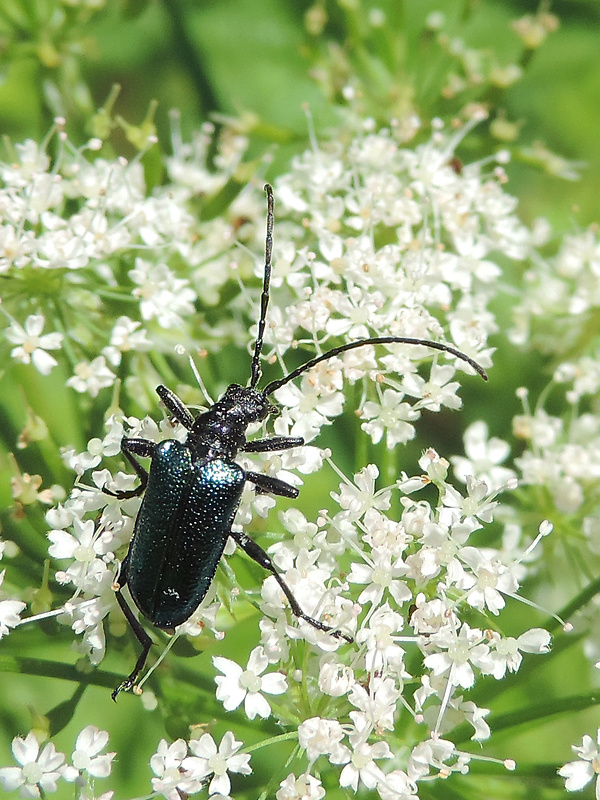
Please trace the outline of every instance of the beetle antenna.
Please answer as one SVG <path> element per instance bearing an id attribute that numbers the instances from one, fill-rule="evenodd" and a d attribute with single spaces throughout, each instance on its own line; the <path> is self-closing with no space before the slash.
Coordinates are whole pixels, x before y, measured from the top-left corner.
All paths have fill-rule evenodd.
<path id="1" fill-rule="evenodd" d="M 251 365 L 251 373 L 250 388 L 256 387 L 261 376 L 260 357 L 262 350 L 269 298 L 269 294 L 272 266 L 271 262 L 272 254 L 272 238 L 274 222 L 274 207 L 273 190 L 271 185 L 267 184 L 263 187 L 267 195 L 267 217 L 265 251 L 265 263 L 262 294 L 261 295 L 261 307 L 256 340 Z"/>
<path id="2" fill-rule="evenodd" d="M 409 337 L 401 337 L 385 336 L 383 337 L 374 337 L 355 341 L 336 347 L 298 367 L 284 377 L 271 382 L 263 389 L 263 394 L 268 396 L 287 383 L 318 364 L 344 352 L 367 345 L 382 344 L 407 344 L 424 346 L 451 354 L 470 365 L 485 380 L 489 380 L 486 372 L 476 361 L 457 349 L 446 344 L 429 340 L 425 340 Z"/>

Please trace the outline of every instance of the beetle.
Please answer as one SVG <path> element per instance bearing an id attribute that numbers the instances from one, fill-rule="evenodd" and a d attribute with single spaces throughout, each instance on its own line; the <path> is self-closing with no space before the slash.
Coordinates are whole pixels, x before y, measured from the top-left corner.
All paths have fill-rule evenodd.
<path id="1" fill-rule="evenodd" d="M 108 492 L 121 500 L 145 494 L 136 519 L 132 539 L 115 581 L 116 599 L 142 648 L 131 674 L 111 693 L 114 701 L 120 692 L 131 688 L 145 665 L 152 641 L 121 593 L 126 585 L 137 608 L 155 627 L 170 632 L 191 617 L 207 593 L 229 536 L 253 559 L 273 575 L 288 601 L 293 613 L 317 629 L 350 642 L 352 638 L 304 612 L 267 553 L 244 532 L 233 530 L 232 526 L 245 484 L 250 482 L 258 491 L 289 498 L 297 498 L 298 488 L 276 477 L 243 469 L 235 460 L 238 453 L 264 453 L 282 451 L 303 445 L 303 437 L 280 436 L 247 440 L 246 431 L 251 424 L 263 421 L 278 409 L 269 402 L 270 396 L 281 387 L 324 361 L 348 351 L 368 345 L 391 344 L 409 344 L 425 346 L 450 354 L 466 362 L 487 380 L 484 369 L 464 353 L 444 343 L 410 337 L 384 336 L 361 339 L 330 349 L 259 389 L 261 370 L 260 362 L 269 301 L 274 213 L 273 187 L 266 185 L 267 207 L 265 262 L 258 328 L 251 363 L 251 373 L 248 385 L 231 384 L 217 401 L 204 412 L 195 416 L 171 390 L 161 384 L 155 391 L 173 418 L 188 431 L 185 443 L 173 439 L 155 443 L 146 439 L 123 437 L 121 445 L 123 454 L 139 478 L 139 485 L 130 491 Z M 139 462 L 139 457 L 152 459 L 149 472 Z"/>

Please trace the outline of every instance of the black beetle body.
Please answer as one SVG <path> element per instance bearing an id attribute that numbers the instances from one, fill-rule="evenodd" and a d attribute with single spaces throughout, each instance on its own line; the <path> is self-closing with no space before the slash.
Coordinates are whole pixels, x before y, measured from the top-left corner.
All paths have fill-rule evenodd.
<path id="1" fill-rule="evenodd" d="M 250 386 L 230 385 L 221 398 L 205 412 L 195 417 L 175 394 L 162 385 L 156 391 L 172 417 L 188 430 L 187 441 L 167 440 L 158 444 L 142 438 L 123 438 L 122 451 L 140 479 L 140 485 L 133 490 L 115 493 L 120 500 L 145 493 L 136 521 L 133 537 L 117 578 L 116 594 L 118 602 L 143 649 L 131 674 L 112 693 L 113 700 L 123 690 L 133 686 L 146 661 L 152 641 L 124 599 L 121 590 L 127 584 L 133 600 L 143 615 L 158 628 L 170 631 L 190 618 L 207 593 L 229 536 L 254 560 L 274 575 L 286 597 L 294 614 L 318 629 L 350 642 L 351 638 L 303 612 L 290 589 L 276 570 L 268 554 L 243 532 L 231 530 L 246 481 L 253 484 L 258 491 L 291 498 L 297 497 L 298 489 L 275 477 L 245 470 L 234 460 L 238 453 L 282 451 L 305 444 L 301 437 L 275 437 L 246 441 L 248 425 L 264 420 L 277 409 L 269 403 L 269 396 L 280 387 L 321 362 L 347 351 L 369 344 L 410 344 L 423 345 L 449 353 L 468 363 L 486 379 L 484 370 L 465 354 L 443 343 L 406 337 L 374 337 L 344 344 L 309 361 L 260 390 L 256 388 L 261 375 L 260 362 L 269 296 L 273 221 L 273 194 L 270 186 L 266 186 L 268 204 L 265 269 L 258 332 L 251 364 Z M 151 458 L 150 473 L 137 461 L 138 457 Z"/>

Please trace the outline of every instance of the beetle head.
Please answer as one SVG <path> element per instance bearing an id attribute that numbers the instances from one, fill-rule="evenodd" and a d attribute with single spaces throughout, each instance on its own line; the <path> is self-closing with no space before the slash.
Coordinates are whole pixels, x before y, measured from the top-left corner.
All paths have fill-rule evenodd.
<path id="1" fill-rule="evenodd" d="M 222 410 L 229 416 L 243 419 L 246 424 L 262 421 L 273 411 L 273 407 L 269 402 L 263 392 L 251 387 L 243 387 L 237 384 L 230 384 L 223 395 L 218 402 Z"/>

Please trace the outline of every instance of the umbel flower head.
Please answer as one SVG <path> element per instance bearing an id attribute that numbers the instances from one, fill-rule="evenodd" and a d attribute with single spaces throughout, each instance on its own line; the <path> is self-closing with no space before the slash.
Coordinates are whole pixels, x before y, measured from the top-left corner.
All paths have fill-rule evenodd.
<path id="1" fill-rule="evenodd" d="M 502 467 L 507 447 L 480 427 L 469 429 L 467 457 L 458 463 L 460 489 L 449 477 L 450 462 L 429 448 L 414 471 L 390 479 L 373 463 L 347 476 L 330 453 L 319 448 L 318 433 L 340 415 L 352 391 L 362 435 L 390 450 L 413 439 L 423 411 L 458 410 L 460 387 L 474 378 L 465 363 L 419 346 L 363 347 L 330 359 L 273 393 L 281 412 L 271 423 L 276 436 L 303 437 L 308 444 L 288 451 L 241 454 L 240 464 L 300 487 L 317 471 L 340 478 L 328 508 L 313 516 L 295 500 L 279 520 L 290 536 L 268 550 L 303 612 L 344 633 L 346 642 L 291 616 L 287 597 L 272 574 L 251 597 L 263 614 L 250 653 L 238 659 L 214 655 L 216 696 L 226 710 L 267 724 L 270 716 L 297 740 L 302 776 L 281 774 L 280 798 L 302 791 L 320 797 L 319 769 L 334 769 L 341 787 L 376 791 L 382 799 L 416 796 L 419 782 L 467 770 L 472 757 L 443 736 L 465 722 L 477 740 L 488 738 L 487 712 L 465 696 L 484 675 L 498 680 L 521 666 L 522 653 L 546 653 L 550 634 L 525 622 L 515 636 L 506 635 L 497 621 L 527 575 L 524 557 L 532 558 L 528 531 L 510 529 L 502 493 L 514 485 L 514 471 Z M 9 330 L 23 330 L 18 347 L 31 350 L 31 370 L 51 363 L 34 352 L 51 349 L 70 389 L 105 411 L 105 427 L 81 450 L 64 450 L 64 462 L 78 477 L 69 497 L 48 512 L 50 555 L 61 562 L 53 577 L 66 590 L 59 621 L 71 627 L 79 654 L 98 666 L 114 641 L 107 621 L 116 608 L 113 580 L 131 536 L 140 501 L 130 492 L 139 479 L 116 462 L 123 436 L 151 441 L 186 438 L 182 425 L 156 420 L 154 390 L 158 379 L 175 388 L 180 342 L 206 349 L 206 365 L 219 364 L 225 380 L 247 380 L 227 373 L 228 358 L 214 358 L 233 342 L 245 347 L 256 334 L 260 265 L 247 252 L 263 253 L 264 203 L 258 180 L 243 190 L 222 217 L 198 222 L 189 209 L 193 198 L 222 190 L 242 156 L 244 142 L 223 137 L 214 173 L 204 169 L 209 139 L 206 129 L 191 145 L 179 145 L 169 163 L 169 185 L 146 192 L 139 163 L 89 158 L 66 146 L 53 166 L 31 143 L 20 150 L 22 161 L 4 168 L 6 221 L 18 243 L 3 269 L 10 280 L 26 268 L 56 275 L 65 308 L 57 316 L 45 295 L 33 293 L 10 309 Z M 494 352 L 487 339 L 498 327 L 491 306 L 498 294 L 499 256 L 520 262 L 533 250 L 531 235 L 515 216 L 515 201 L 503 189 L 502 158 L 455 167 L 455 149 L 481 117 L 480 111 L 451 132 L 438 122 L 420 144 L 409 147 L 396 127 L 376 132 L 368 123 L 350 142 L 338 141 L 304 152 L 275 184 L 277 215 L 271 304 L 265 332 L 264 370 L 291 372 L 302 349 L 313 355 L 363 337 L 398 336 L 445 340 L 488 368 Z M 210 794 L 228 795 L 232 773 L 249 774 L 249 754 L 230 731 L 220 741 L 205 731 L 189 740 L 162 741 L 152 759 L 153 789 L 171 800 L 208 788 Z M 230 621 L 216 589 L 177 634 L 226 637 Z M 259 523 L 272 529 L 274 498 L 246 487 L 235 522 L 252 532 Z M 94 753 L 102 738 L 89 734 L 87 752 L 76 760 L 91 773 L 106 771 L 107 759 Z M 241 275 L 244 291 L 211 313 L 227 282 Z M 41 330 L 60 331 L 62 338 L 45 341 Z M 185 389 L 191 406 L 199 392 Z"/>

